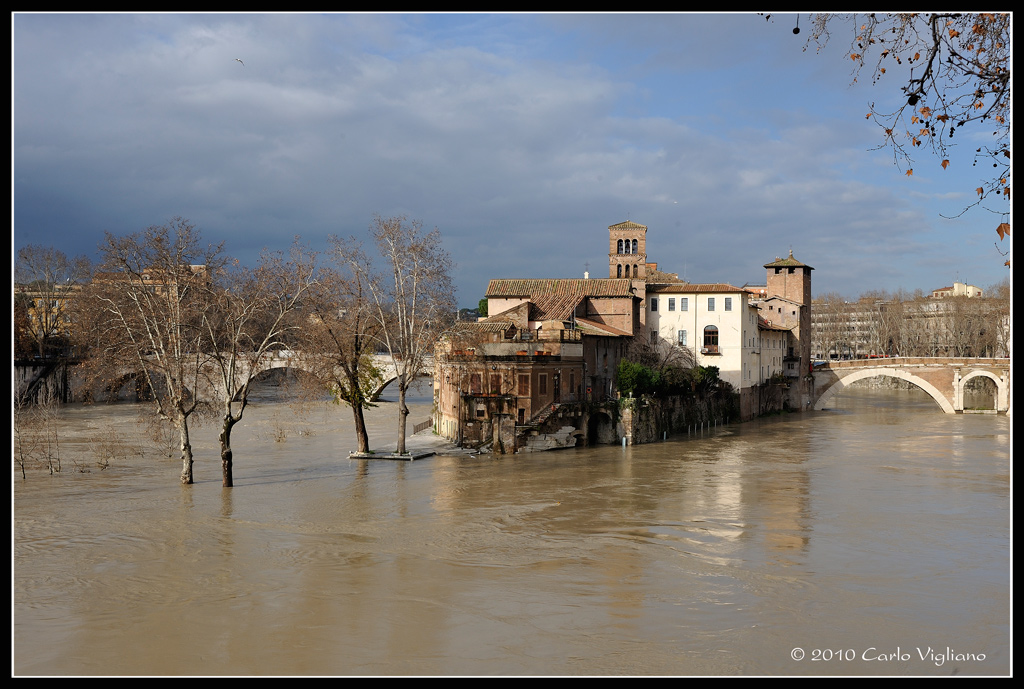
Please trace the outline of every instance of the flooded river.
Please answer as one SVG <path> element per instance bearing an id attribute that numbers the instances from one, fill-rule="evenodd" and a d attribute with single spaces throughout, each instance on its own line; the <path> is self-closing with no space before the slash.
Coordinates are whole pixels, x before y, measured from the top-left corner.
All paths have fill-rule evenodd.
<path id="1" fill-rule="evenodd" d="M 13 674 L 28 675 L 1003 675 L 1010 673 L 1010 419 L 1002 415 L 943 415 L 928 397 L 913 392 L 848 390 L 832 411 L 774 417 L 645 446 L 604 446 L 516 456 L 434 456 L 414 462 L 348 460 L 354 444 L 350 411 L 325 403 L 294 409 L 269 399 L 252 407 L 235 433 L 235 488 L 221 489 L 215 428 L 196 430 L 196 485 L 179 486 L 180 462 L 151 443 L 137 451 L 143 435 L 135 405 L 68 407 L 60 414 L 61 472 L 52 475 L 38 464 L 13 475 Z M 395 404 L 383 404 L 369 414 L 373 448 L 394 447 Z M 414 405 L 410 423 L 429 418 L 429 403 Z M 410 438 L 410 447 L 435 442 L 430 435 Z M 112 457 L 105 469 L 96 463 L 101 453 Z"/>

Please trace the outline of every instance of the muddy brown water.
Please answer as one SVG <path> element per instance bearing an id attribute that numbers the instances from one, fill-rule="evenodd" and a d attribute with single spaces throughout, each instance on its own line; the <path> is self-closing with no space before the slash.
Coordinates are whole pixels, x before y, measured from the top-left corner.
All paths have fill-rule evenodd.
<path id="1" fill-rule="evenodd" d="M 832 411 L 773 417 L 644 446 L 602 446 L 514 456 L 438 455 L 414 462 L 348 460 L 353 444 L 349 411 L 326 403 L 297 410 L 270 397 L 252 406 L 235 434 L 235 488 L 221 489 L 214 427 L 196 430 L 196 485 L 178 486 L 179 461 L 150 444 L 143 455 L 129 449 L 142 442 L 136 405 L 69 406 L 60 413 L 62 472 L 52 475 L 38 465 L 13 475 L 13 675 L 989 675 L 1010 673 L 1010 417 L 990 415 L 943 415 L 929 398 L 912 392 L 849 390 Z M 393 445 L 395 406 L 386 402 L 368 415 L 374 448 Z M 429 417 L 429 398 L 413 405 L 412 422 Z M 437 445 L 430 433 L 409 439 L 412 447 Z M 104 470 L 95 461 L 101 452 L 115 455 Z"/>

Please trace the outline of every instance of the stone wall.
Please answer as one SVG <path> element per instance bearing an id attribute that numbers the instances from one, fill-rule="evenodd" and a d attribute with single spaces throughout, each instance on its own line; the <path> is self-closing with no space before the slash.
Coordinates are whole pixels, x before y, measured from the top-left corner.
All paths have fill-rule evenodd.
<path id="1" fill-rule="evenodd" d="M 665 435 L 681 435 L 700 427 L 739 421 L 737 400 L 732 397 L 701 400 L 671 396 L 666 398 L 649 398 L 620 400 L 621 412 L 618 426 L 620 438 L 625 436 L 628 444 L 640 444 L 658 441 Z"/>

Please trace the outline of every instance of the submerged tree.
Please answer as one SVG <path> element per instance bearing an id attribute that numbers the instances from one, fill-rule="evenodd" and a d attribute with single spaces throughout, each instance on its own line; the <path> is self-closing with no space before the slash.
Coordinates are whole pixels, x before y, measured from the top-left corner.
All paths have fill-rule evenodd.
<path id="1" fill-rule="evenodd" d="M 90 305 L 92 350 L 90 360 L 94 377 L 115 385 L 128 367 L 137 375 L 153 399 L 157 415 L 173 424 L 179 434 L 182 465 L 181 483 L 193 483 L 193 458 L 188 421 L 200 406 L 198 392 L 203 364 L 207 357 L 208 343 L 203 321 L 211 275 L 221 268 L 221 246 L 203 246 L 199 232 L 191 222 L 176 216 L 169 223 L 123 237 L 107 234 L 100 248 L 103 257 L 101 273 L 97 274 L 82 302 Z"/>
<path id="2" fill-rule="evenodd" d="M 332 265 L 322 270 L 320 279 L 308 298 L 309 321 L 303 331 L 303 350 L 310 354 L 310 363 L 317 380 L 328 387 L 337 402 L 347 404 L 352 411 L 359 452 L 368 452 L 370 447 L 363 409 L 374 406 L 370 397 L 383 381 L 371 358 L 380 339 L 380 330 L 368 284 L 367 259 L 354 239 L 343 241 L 336 237 L 330 237 Z"/>
<path id="3" fill-rule="evenodd" d="M 207 285 L 206 304 L 202 314 L 202 325 L 207 342 L 209 362 L 203 371 L 213 378 L 220 395 L 220 446 L 223 487 L 233 487 L 233 451 L 231 445 L 232 428 L 242 420 L 253 382 L 275 350 L 289 348 L 288 334 L 297 334 L 304 324 L 295 317 L 316 277 L 315 257 L 296 243 L 287 258 L 279 253 L 264 252 L 257 267 L 253 270 L 233 264 L 230 269 L 214 275 Z"/>
<path id="4" fill-rule="evenodd" d="M 405 436 L 409 410 L 406 403 L 407 391 L 431 355 L 435 344 L 454 319 L 456 303 L 451 277 L 452 261 L 441 245 L 441 235 L 438 228 L 424 234 L 421 221 L 408 222 L 404 217 L 387 218 L 376 216 L 371 226 L 371 234 L 385 263 L 384 274 L 380 276 L 367 275 L 366 284 L 372 299 L 373 314 L 379 325 L 379 340 L 388 353 L 396 369 L 399 403 L 399 423 L 397 453 L 406 453 Z"/>

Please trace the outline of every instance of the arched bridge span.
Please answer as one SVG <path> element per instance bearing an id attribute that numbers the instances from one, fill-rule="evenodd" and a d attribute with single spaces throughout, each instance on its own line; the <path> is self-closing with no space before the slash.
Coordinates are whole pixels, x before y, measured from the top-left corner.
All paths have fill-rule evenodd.
<path id="1" fill-rule="evenodd" d="M 931 396 L 945 413 L 963 413 L 965 385 L 968 381 L 980 377 L 990 379 L 996 386 L 995 411 L 1010 413 L 1010 360 L 983 358 L 926 358 L 922 357 L 904 358 L 892 358 L 829 362 L 826 366 L 816 367 L 813 372 L 813 389 L 811 407 L 816 410 L 825 409 L 834 397 L 854 382 L 879 376 L 900 379 L 916 386 Z"/>

